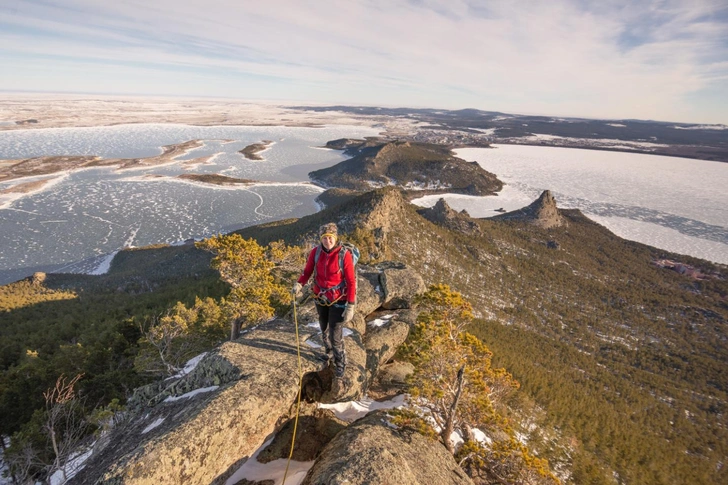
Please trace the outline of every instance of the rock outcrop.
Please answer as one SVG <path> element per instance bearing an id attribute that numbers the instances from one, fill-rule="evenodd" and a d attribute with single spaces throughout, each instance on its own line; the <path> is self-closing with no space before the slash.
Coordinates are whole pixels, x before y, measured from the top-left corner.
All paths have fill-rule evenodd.
<path id="1" fill-rule="evenodd" d="M 234 342 L 227 342 L 205 357 L 194 371 L 171 385 L 161 393 L 146 401 L 146 405 L 132 421 L 109 437 L 110 445 L 95 454 L 73 482 L 83 484 L 102 482 L 119 483 L 208 483 L 232 471 L 249 457 L 276 428 L 282 418 L 286 418 L 298 392 L 298 376 L 295 328 L 286 320 L 274 320 L 258 327 Z M 310 349 L 302 345 L 302 362 L 304 371 L 313 371 L 320 365 Z M 302 340 L 313 335 L 313 329 L 300 329 Z M 193 388 L 193 392 L 174 395 Z"/>
<path id="2" fill-rule="evenodd" d="M 402 265 L 401 267 L 392 267 L 383 269 L 380 279 L 382 290 L 385 296 L 381 306 L 386 309 L 393 309 L 410 308 L 412 296 L 426 291 L 426 287 L 423 279 L 418 273 Z"/>
<path id="3" fill-rule="evenodd" d="M 30 279 L 33 286 L 40 286 L 45 282 L 47 278 L 47 274 L 43 272 L 35 272 Z"/>
<path id="4" fill-rule="evenodd" d="M 458 212 L 452 209 L 442 197 L 432 208 L 423 209 L 418 212 L 424 217 L 434 223 L 445 227 L 449 229 L 472 235 L 482 235 L 482 231 L 480 227 L 469 215 L 465 210 Z"/>
<path id="5" fill-rule="evenodd" d="M 386 484 L 409 485 L 451 484 L 469 484 L 473 483 L 452 457 L 440 443 L 410 430 L 398 429 L 392 425 L 386 411 L 376 411 L 350 425 L 338 434 L 323 450 L 303 481 L 303 485 L 346 484 Z"/>
<path id="6" fill-rule="evenodd" d="M 154 484 L 188 483 L 195 484 L 221 483 L 229 477 L 273 434 L 292 417 L 298 392 L 298 361 L 295 326 L 287 319 L 276 319 L 246 331 L 241 338 L 223 344 L 205 356 L 195 369 L 187 375 L 138 389 L 129 403 L 131 420 L 103 439 L 83 470 L 71 482 L 83 484 L 107 483 Z M 365 315 L 379 308 L 388 297 L 381 282 L 383 271 L 374 267 L 362 267 L 358 279 L 361 295 L 355 324 L 346 329 L 344 340 L 348 361 L 344 380 L 333 381 L 332 370 L 321 363 L 316 354 L 321 344 L 316 312 L 312 301 L 304 302 L 297 311 L 298 330 L 302 362 L 304 398 L 328 402 L 359 399 L 373 381 L 380 366 L 388 361 L 407 337 L 411 312 L 406 309 L 390 312 L 386 324 L 371 328 L 364 320 Z M 409 295 L 400 288 L 389 299 L 396 299 L 402 307 L 407 306 L 421 286 L 413 285 Z M 385 264 L 389 280 L 401 278 L 396 271 L 415 276 L 403 265 Z"/>
<path id="7" fill-rule="evenodd" d="M 561 226 L 565 224 L 565 220 L 559 212 L 554 198 L 549 190 L 545 190 L 538 199 L 528 206 L 518 210 L 491 218 L 497 220 L 523 220 L 545 229 Z"/>

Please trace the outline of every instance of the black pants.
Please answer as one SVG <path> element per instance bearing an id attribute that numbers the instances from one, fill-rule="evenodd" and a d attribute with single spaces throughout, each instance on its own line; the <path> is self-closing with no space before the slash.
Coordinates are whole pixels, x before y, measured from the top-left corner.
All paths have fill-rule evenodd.
<path id="1" fill-rule="evenodd" d="M 327 352 L 332 349 L 336 367 L 344 368 L 346 363 L 343 340 L 343 315 L 345 308 L 343 305 L 324 306 L 316 303 L 316 307 L 319 317 L 319 321 L 322 334 L 322 338 Z"/>

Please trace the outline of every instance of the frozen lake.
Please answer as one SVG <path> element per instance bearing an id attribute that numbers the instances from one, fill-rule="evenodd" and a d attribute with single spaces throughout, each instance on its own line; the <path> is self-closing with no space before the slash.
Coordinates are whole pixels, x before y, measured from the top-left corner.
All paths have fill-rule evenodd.
<path id="1" fill-rule="evenodd" d="M 194 237 L 203 237 L 273 220 L 310 214 L 318 209 L 314 201 L 321 189 L 308 183 L 308 171 L 333 165 L 344 159 L 340 151 L 319 148 L 330 140 L 345 137 L 375 136 L 379 130 L 355 126 L 330 126 L 323 128 L 261 127 L 203 127 L 180 125 L 149 124 L 86 128 L 67 128 L 0 132 L 0 159 L 15 159 L 51 155 L 99 155 L 105 158 L 149 157 L 161 154 L 163 146 L 196 139 L 203 140 L 205 145 L 177 159 L 177 163 L 156 167 L 119 171 L 114 168 L 96 168 L 0 183 L 0 192 L 17 184 L 35 180 L 52 179 L 41 191 L 28 194 L 0 193 L 0 285 L 39 271 L 94 271 L 105 260 L 103 256 L 128 246 L 142 246 L 158 243 L 172 243 Z M 184 173 L 218 173 L 229 176 L 264 181 L 250 187 L 223 187 L 171 178 Z M 266 160 L 250 161 L 237 152 L 247 145 L 269 139 L 275 143 L 259 154 Z M 181 162 L 204 156 L 213 156 L 208 164 L 186 166 Z M 84 265 L 74 263 L 89 258 L 99 258 Z"/>
<path id="2" fill-rule="evenodd" d="M 43 179 L 52 179 L 43 189 L 30 194 L 0 193 L 0 285 L 39 271 L 101 271 L 109 261 L 108 255 L 128 246 L 178 242 L 193 237 L 203 237 L 272 220 L 311 214 L 318 209 L 313 200 L 322 190 L 308 183 L 307 172 L 343 161 L 341 152 L 319 148 L 330 140 L 345 137 L 375 136 L 378 129 L 350 126 L 330 126 L 322 128 L 256 127 L 201 127 L 182 125 L 147 124 L 88 128 L 67 128 L 0 132 L 0 160 L 49 155 L 99 155 L 105 158 L 147 157 L 161 154 L 163 146 L 199 138 L 205 144 L 165 166 L 119 171 L 113 168 L 97 168 L 0 183 L 0 192 L 19 183 Z M 508 184 L 497 197 L 444 196 L 452 207 L 478 217 L 497 215 L 496 209 L 514 210 L 533 202 L 545 188 L 552 191 L 560 208 L 576 208 L 622 237 L 728 265 L 728 164 L 650 155 L 565 148 L 503 145 L 490 149 L 460 149 L 456 153 L 467 161 L 475 160 Z M 214 173 L 263 181 L 250 187 L 222 187 L 169 178 L 189 173 Z M 237 150 L 265 139 L 275 142 L 261 154 L 265 161 L 248 161 Z M 183 161 L 212 155 L 208 164 L 188 166 Z M 416 200 L 419 205 L 432 206 L 441 195 Z"/>
<path id="3" fill-rule="evenodd" d="M 456 210 L 466 209 L 473 217 L 489 217 L 497 214 L 496 209 L 515 210 L 533 202 L 545 189 L 551 190 L 560 208 L 575 208 L 621 237 L 679 253 L 686 254 L 728 265 L 728 164 L 691 159 L 619 152 L 551 147 L 499 145 L 491 149 L 473 148 L 457 150 L 458 156 L 468 161 L 476 161 L 485 169 L 496 174 L 506 185 L 498 197 L 477 197 L 449 195 L 444 198 Z M 440 196 L 429 196 L 414 201 L 421 206 L 433 206 Z"/>

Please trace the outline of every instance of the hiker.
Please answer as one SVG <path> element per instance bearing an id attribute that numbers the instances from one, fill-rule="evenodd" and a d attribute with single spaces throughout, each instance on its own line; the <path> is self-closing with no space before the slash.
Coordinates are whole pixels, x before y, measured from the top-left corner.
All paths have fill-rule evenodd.
<path id="1" fill-rule="evenodd" d="M 343 377 L 346 364 L 346 359 L 343 341 L 343 325 L 351 321 L 354 315 L 356 299 L 356 287 L 355 262 L 351 251 L 344 247 L 338 239 L 338 227 L 333 223 L 322 225 L 319 231 L 320 244 L 311 250 L 302 274 L 293 285 L 293 291 L 296 296 L 300 296 L 303 285 L 307 283 L 313 273 L 313 292 L 327 359 L 331 362 L 332 356 L 337 379 Z"/>

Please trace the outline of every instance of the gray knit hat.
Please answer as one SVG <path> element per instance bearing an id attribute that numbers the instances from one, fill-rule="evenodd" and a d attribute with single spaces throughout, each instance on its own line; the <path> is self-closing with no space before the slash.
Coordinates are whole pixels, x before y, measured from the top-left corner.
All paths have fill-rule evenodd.
<path id="1" fill-rule="evenodd" d="M 325 235 L 332 235 L 338 239 L 338 229 L 336 223 L 329 223 L 322 225 L 319 229 L 319 239 Z"/>

